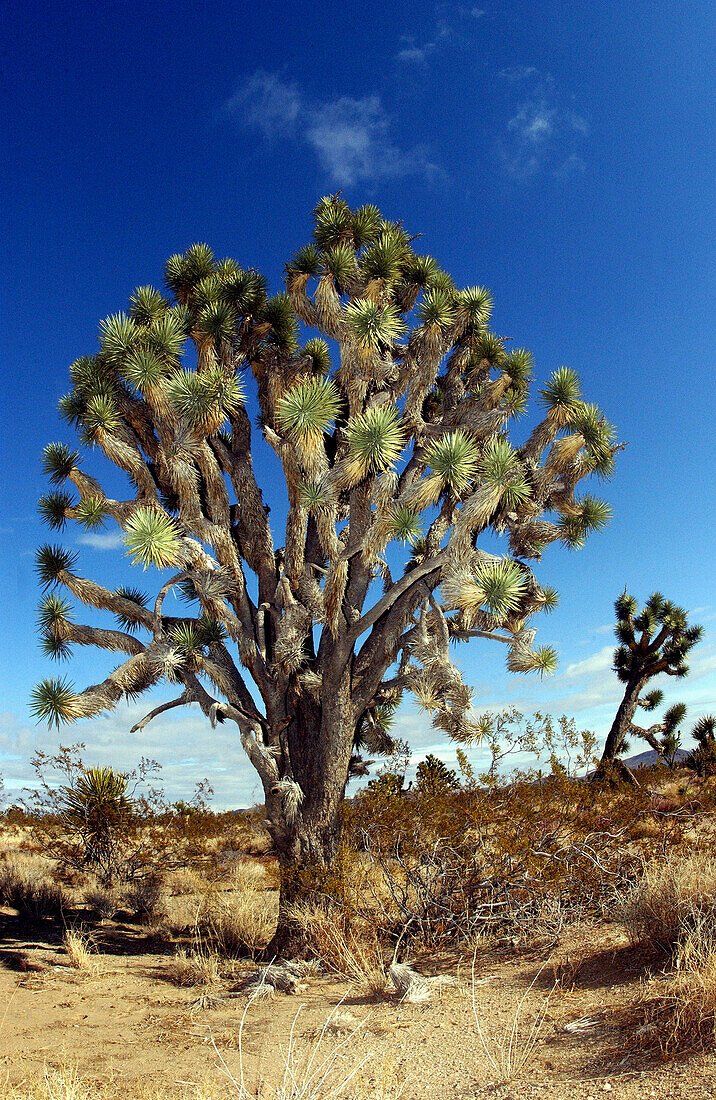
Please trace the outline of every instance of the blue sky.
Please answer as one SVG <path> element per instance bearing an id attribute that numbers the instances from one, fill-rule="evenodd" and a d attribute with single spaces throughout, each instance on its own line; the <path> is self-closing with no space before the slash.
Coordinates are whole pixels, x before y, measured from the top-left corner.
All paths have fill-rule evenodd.
<path id="1" fill-rule="evenodd" d="M 136 284 L 161 282 L 163 260 L 197 240 L 264 272 L 278 292 L 285 260 L 309 237 L 309 213 L 320 195 L 342 188 L 350 203 L 377 202 L 388 217 L 401 219 L 460 284 L 486 283 L 495 295 L 494 329 L 534 351 L 537 384 L 563 362 L 579 370 L 587 398 L 600 403 L 628 445 L 604 494 L 615 508 L 613 525 L 576 555 L 553 545 L 538 568 L 539 577 L 561 590 L 561 608 L 540 622 L 540 641 L 558 646 L 561 669 L 550 682 L 508 676 L 488 643 L 459 652 L 479 708 L 507 703 L 568 713 L 603 736 L 620 694 L 610 670 L 612 600 L 626 583 L 640 599 L 656 588 L 692 610 L 707 630 L 686 684 L 664 683 L 670 700 L 686 699 L 692 719 L 716 706 L 716 590 L 713 580 L 713 215 L 714 211 L 713 8 L 705 2 L 583 5 L 569 2 L 433 3 L 184 3 L 35 3 L 10 0 L 1 84 L 6 122 L 3 241 L 9 277 L 3 299 L 2 403 L 3 505 L 0 772 L 11 789 L 24 783 L 31 750 L 56 745 L 58 736 L 32 724 L 26 704 L 34 681 L 55 672 L 36 650 L 33 548 L 49 536 L 37 519 L 36 500 L 46 489 L 38 461 L 45 442 L 70 437 L 55 412 L 71 360 L 95 347 L 97 320 L 123 307 Z M 249 802 L 258 790 L 233 733 L 216 740 L 194 712 L 159 720 L 141 743 L 127 734 L 137 708 L 122 709 L 61 736 L 85 739 L 95 758 L 128 766 L 143 752 L 161 760 L 170 790 L 183 795 L 205 774 L 214 777 L 218 803 Z M 71 531 L 85 574 L 114 583 L 127 569 L 111 537 L 82 546 Z M 419 753 L 442 747 L 425 718 L 406 707 L 399 724 Z M 104 676 L 107 660 L 82 654 L 66 671 L 83 686 Z M 534 409 L 515 432 L 527 433 Z"/>

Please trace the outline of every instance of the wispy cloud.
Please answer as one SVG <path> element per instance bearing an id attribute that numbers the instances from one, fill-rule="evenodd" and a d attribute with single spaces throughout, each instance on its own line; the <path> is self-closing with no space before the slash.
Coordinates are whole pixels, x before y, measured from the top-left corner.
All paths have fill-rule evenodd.
<path id="1" fill-rule="evenodd" d="M 498 151 L 505 173 L 517 181 L 527 181 L 537 176 L 547 173 L 562 181 L 586 172 L 587 163 L 577 150 L 589 132 L 589 125 L 586 119 L 577 113 L 562 107 L 551 74 L 542 72 L 534 66 L 516 66 L 501 70 L 500 75 L 510 88 L 513 100 L 512 113 L 505 125 L 505 132 L 498 142 Z"/>
<path id="2" fill-rule="evenodd" d="M 456 10 L 448 11 L 437 21 L 431 35 L 422 41 L 410 34 L 401 37 L 401 46 L 395 56 L 397 61 L 409 65 L 421 65 L 426 63 L 428 59 L 443 47 L 449 45 L 469 45 L 471 40 L 469 24 L 484 17 L 487 13 L 486 9 L 475 6 L 468 7 L 460 6 Z"/>
<path id="3" fill-rule="evenodd" d="M 297 83 L 284 81 L 277 73 L 257 72 L 245 82 L 225 104 L 225 112 L 240 119 L 244 126 L 259 132 L 266 141 L 286 136 L 311 148 L 329 181 L 341 187 L 350 186 L 362 181 L 411 176 L 421 176 L 430 182 L 444 178 L 444 172 L 431 159 L 426 147 L 401 145 L 394 136 L 394 123 L 377 95 L 358 98 L 344 96 L 322 101 L 308 99 Z"/>
<path id="4" fill-rule="evenodd" d="M 500 76 L 511 84 L 520 83 L 535 77 L 539 76 L 539 70 L 533 66 L 514 66 L 503 69 L 499 73 Z"/>
<path id="5" fill-rule="evenodd" d="M 78 537 L 78 543 L 88 546 L 94 549 L 106 551 L 120 548 L 125 546 L 124 540 L 125 536 L 122 532 L 88 532 Z"/>
<path id="6" fill-rule="evenodd" d="M 579 679 L 611 668 L 612 666 L 614 647 L 608 646 L 603 648 L 591 656 L 581 661 L 569 665 L 564 672 L 564 677 L 568 679 Z"/>

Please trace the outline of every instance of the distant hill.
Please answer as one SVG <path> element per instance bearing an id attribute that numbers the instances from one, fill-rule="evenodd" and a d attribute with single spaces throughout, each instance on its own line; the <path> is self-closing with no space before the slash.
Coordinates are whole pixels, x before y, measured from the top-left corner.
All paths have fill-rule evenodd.
<path id="1" fill-rule="evenodd" d="M 652 750 L 648 750 L 624 760 L 624 763 L 632 770 L 645 767 L 652 767 L 659 762 L 660 758 L 656 751 Z M 675 755 L 675 759 L 678 764 L 688 757 L 689 753 L 686 749 L 678 749 Z"/>

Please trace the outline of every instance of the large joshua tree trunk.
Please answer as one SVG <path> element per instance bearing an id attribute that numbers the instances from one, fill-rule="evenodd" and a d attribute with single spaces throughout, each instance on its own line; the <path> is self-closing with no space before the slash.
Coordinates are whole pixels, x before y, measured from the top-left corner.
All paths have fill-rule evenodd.
<path id="1" fill-rule="evenodd" d="M 305 932 L 295 917 L 294 907 L 309 899 L 315 899 L 335 862 L 341 838 L 341 805 L 344 797 L 355 730 L 355 715 L 346 683 L 332 684 L 323 703 L 299 700 L 287 730 L 287 738 L 295 788 L 284 788 L 279 794 L 281 804 L 269 810 L 269 827 L 273 837 L 280 870 L 279 914 L 276 932 L 266 950 L 267 957 L 294 957 L 305 949 Z M 291 799 L 301 799 L 299 805 Z"/>

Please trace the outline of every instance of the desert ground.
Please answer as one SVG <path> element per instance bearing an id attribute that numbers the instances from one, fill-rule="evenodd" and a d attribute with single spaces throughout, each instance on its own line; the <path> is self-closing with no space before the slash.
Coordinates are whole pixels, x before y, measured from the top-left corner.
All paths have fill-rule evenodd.
<path id="1" fill-rule="evenodd" d="M 545 912 L 456 942 L 426 943 L 415 937 L 401 951 L 401 958 L 418 976 L 446 979 L 404 998 L 391 979 L 389 950 L 376 951 L 377 938 L 346 931 L 330 940 L 330 923 L 314 938 L 313 959 L 295 965 L 286 990 L 268 988 L 259 947 L 268 940 L 277 905 L 277 873 L 264 839 L 243 826 L 200 840 L 209 863 L 172 870 L 163 877 L 161 902 L 141 917 L 111 891 L 89 890 L 81 875 L 67 876 L 63 889 L 74 903 L 61 915 L 36 916 L 6 902 L 0 909 L 0 1078 L 3 1100 L 49 1100 L 265 1097 L 443 1100 L 531 1098 L 640 1100 L 650 1096 L 705 1100 L 716 1095 L 713 952 L 700 960 L 700 1009 L 685 1027 L 673 1023 L 686 1009 L 675 984 L 684 980 L 688 964 L 637 942 L 615 901 L 565 919 L 569 909 L 553 896 Z M 51 880 L 54 863 L 42 850 L 34 829 L 26 823 L 4 826 L 2 866 L 29 881 Z M 716 873 L 707 855 L 694 853 L 680 836 L 678 861 L 687 866 L 691 890 L 712 889 Z M 661 814 L 693 813 L 693 801 L 676 808 L 663 797 L 656 811 L 632 833 L 640 845 L 666 843 Z M 697 830 L 712 828 L 713 813 L 701 809 Z"/>

